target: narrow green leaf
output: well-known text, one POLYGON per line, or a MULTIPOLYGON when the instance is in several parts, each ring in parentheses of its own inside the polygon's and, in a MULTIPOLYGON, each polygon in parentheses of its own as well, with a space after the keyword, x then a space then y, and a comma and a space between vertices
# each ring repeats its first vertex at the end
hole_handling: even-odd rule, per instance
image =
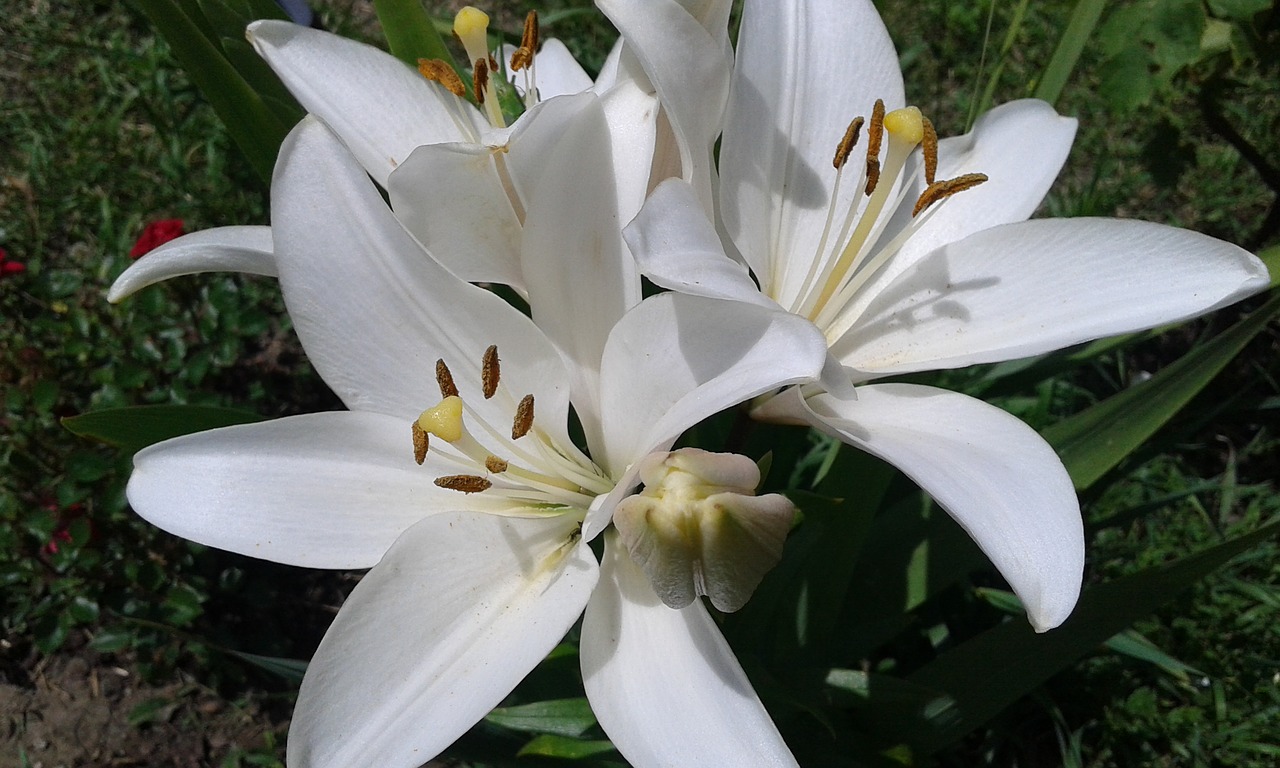
POLYGON ((1171 656, 1142 634, 1131 628, 1108 639, 1106 646, 1112 651, 1159 667, 1171 675, 1183 680, 1193 675, 1203 676, 1203 672, 1171 656))
POLYGON ((67 429, 78 436, 111 444, 130 454, 150 445, 174 437, 220 427, 261 421, 262 417, 247 411, 225 408, 177 405, 160 405, 107 409, 61 419, 61 423, 67 429))
POLYGON ((374 0, 374 8, 385 34, 391 53, 410 65, 416 67, 418 58, 438 59, 446 62, 460 73, 465 83, 468 78, 459 68, 439 31, 419 0, 374 0))
POLYGON ((1191 351, 1152 377, 1044 430, 1043 435, 1059 452, 1078 489, 1088 488, 1150 437, 1193 397, 1207 385, 1280 310, 1280 296, 1275 296, 1257 311, 1211 341, 1191 351))
POLYGON ((223 648, 218 648, 225 653, 233 656, 280 677, 289 682, 297 684, 302 681, 308 665, 307 661, 281 657, 267 656, 223 648))
POLYGON ((1280 522, 1272 522, 1249 534, 1222 543, 1162 567, 1153 568, 1087 589, 1071 617, 1059 628, 1039 635, 1022 619, 1012 619, 952 649, 907 677, 908 682, 947 693, 954 698, 960 716, 953 724, 923 726, 916 745, 930 752, 941 748, 975 728, 1073 662, 1129 626, 1136 619, 1150 613, 1239 554, 1280 533, 1280 522))
POLYGON ((1053 103, 1057 101, 1097 24, 1106 5, 1106 0, 1078 0, 1068 23, 1048 64, 1039 79, 1034 92, 1034 97, 1053 103))
POLYGON ((595 724, 596 719, 586 698, 572 698, 539 702, 495 709, 485 718, 490 722, 517 731, 537 733, 548 733, 568 737, 579 737, 595 724))
POLYGON ((531 755, 576 760, 590 757, 613 750, 613 744, 606 740, 597 740, 587 741, 561 736, 547 734, 536 737, 523 747, 517 754, 522 757, 531 755))

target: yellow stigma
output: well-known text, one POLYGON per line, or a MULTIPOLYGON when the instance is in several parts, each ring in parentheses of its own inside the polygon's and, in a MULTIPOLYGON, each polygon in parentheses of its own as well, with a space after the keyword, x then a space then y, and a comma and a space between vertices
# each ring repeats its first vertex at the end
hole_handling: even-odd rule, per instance
POLYGON ((455 17, 454 24, 454 31, 466 49, 469 60, 473 61, 487 56, 488 50, 487 30, 489 22, 489 16, 482 11, 472 6, 467 6, 460 10, 455 17))
POLYGON ((424 433, 434 435, 450 443, 457 441, 463 434, 463 404, 461 398, 457 396, 445 397, 438 405, 424 411, 418 418, 417 423, 424 433))
POLYGON ((924 119, 919 109, 913 106, 895 110, 887 114, 884 119, 884 128, 894 138, 914 146, 920 143, 925 136, 924 119))

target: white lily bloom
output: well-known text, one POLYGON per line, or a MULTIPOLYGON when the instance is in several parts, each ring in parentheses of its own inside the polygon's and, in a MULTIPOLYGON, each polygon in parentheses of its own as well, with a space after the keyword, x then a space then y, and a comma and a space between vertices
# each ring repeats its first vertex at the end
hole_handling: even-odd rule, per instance
MULTIPOLYGON (((871 0, 746 0, 721 147, 717 209, 709 209, 697 186, 669 180, 657 188, 626 235, 646 277, 669 289, 791 312, 815 322, 857 394, 791 388, 754 409, 759 418, 808 424, 894 464, 926 490, 970 533, 1020 597, 1037 631, 1061 624, 1078 598, 1084 561, 1082 524, 1073 485, 1053 450, 1033 431, 1003 411, 961 394, 913 384, 862 384, 880 377, 1013 359, 1189 318, 1259 291, 1269 283, 1261 261, 1234 245, 1174 227, 1112 219, 1026 220, 1036 209, 1068 155, 1076 124, 1039 100, 1016 101, 983 115, 968 135, 938 141, 917 109, 906 106, 895 50, 871 0), (854 145, 858 115, 868 116, 861 144, 854 145)), ((656 36, 644 41, 648 61, 670 55, 656 36)))
MULTIPOLYGON (((137 513, 174 534, 231 551, 306 567, 373 568, 348 598, 313 659, 299 697, 288 744, 290 766, 418 766, 446 747, 498 704, 586 611, 581 646, 587 693, 605 731, 634 765, 790 765, 793 759, 701 601, 681 604, 676 588, 661 599, 650 584, 699 582, 698 592, 736 599, 740 577, 719 570, 727 546, 781 547, 791 508, 768 507, 770 521, 757 526, 749 471, 733 461, 665 453, 687 427, 744 399, 816 376, 826 353, 821 335, 802 319, 763 309, 744 314, 732 303, 671 294, 644 301, 620 318, 610 301, 623 281, 605 234, 614 226, 611 178, 600 172, 609 137, 595 96, 585 93, 567 142, 547 154, 539 195, 531 196, 519 255, 535 320, 438 264, 392 213, 359 163, 316 118, 305 119, 283 145, 272 185, 272 229, 229 228, 194 234, 207 263, 277 275, 291 318, 310 360, 350 411, 312 414, 188 435, 139 451, 127 493, 137 513), (716 554, 707 567, 678 558, 642 571, 610 532, 601 565, 587 544, 607 528, 615 508, 644 479, 651 500, 669 486, 695 523, 711 493, 732 519, 709 518, 696 545, 716 554), (570 403, 584 426, 590 457, 574 445, 568 433, 570 403), (678 455, 680 472, 674 481, 644 468, 678 455), (689 477, 707 477, 705 493, 690 492, 689 477)), ((138 285, 126 272, 115 287, 138 285)))

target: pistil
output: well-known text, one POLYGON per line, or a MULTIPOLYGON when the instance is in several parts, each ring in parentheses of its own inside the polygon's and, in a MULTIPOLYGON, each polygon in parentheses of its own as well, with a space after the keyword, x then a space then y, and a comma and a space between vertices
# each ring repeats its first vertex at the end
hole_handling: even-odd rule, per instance
POLYGON ((469 59, 473 65, 473 81, 475 96, 478 104, 483 107, 490 122, 495 128, 505 127, 496 89, 490 77, 498 67, 492 65, 489 51, 487 30, 489 22, 489 16, 475 7, 467 6, 457 13, 454 23, 454 32, 462 43, 469 59))

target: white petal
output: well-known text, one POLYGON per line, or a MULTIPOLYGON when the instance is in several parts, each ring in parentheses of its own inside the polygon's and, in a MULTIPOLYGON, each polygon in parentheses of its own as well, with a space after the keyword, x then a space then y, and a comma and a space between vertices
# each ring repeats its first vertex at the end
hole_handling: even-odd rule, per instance
POLYGON ((171 533, 210 546, 280 563, 320 568, 367 568, 377 562, 400 533, 424 517, 442 511, 490 507, 492 500, 438 488, 431 482, 440 475, 469 472, 432 454, 432 461, 420 468, 414 462, 408 421, 351 411, 305 415, 196 433, 162 442, 137 453, 127 492, 130 503, 140 516, 171 533))
POLYGON ((792 314, 743 303, 666 293, 647 299, 620 322, 608 340, 604 355, 601 380, 602 412, 607 414, 605 465, 611 476, 618 477, 633 462, 655 450, 665 450, 686 429, 717 412, 789 383, 815 380, 826 362, 826 341, 809 322, 792 314))
MULTIPOLYGON (((871 0, 749 0, 745 5, 738 43, 738 54, 721 151, 721 207, 726 230, 769 295, 782 299, 796 293, 791 284, 802 280, 816 254, 827 213, 835 175, 831 160, 849 122, 857 115, 869 115, 875 100, 881 97, 890 111, 905 104, 896 51, 871 0), (786 260, 774 276, 774 259, 786 260)), ((849 180, 841 190, 841 214, 860 195, 849 180)))
POLYGON ((700 601, 678 611, 665 606, 654 593, 644 575, 613 536, 607 537, 600 583, 586 608, 580 652, 585 688, 597 720, 623 756, 635 766, 793 766, 797 764, 729 648, 700 601))
POLYGON ((707 23, 719 23, 724 4, 711 2, 705 10, 696 2, 690 10, 676 0, 650 0, 640 3, 623 0, 597 0, 596 4, 620 32, 629 51, 640 61, 661 102, 674 133, 679 150, 684 178, 693 185, 706 211, 712 211, 712 147, 719 132, 727 97, 732 60, 728 47, 726 30, 718 29, 711 31, 690 11, 705 12, 707 23))
MULTIPOLYGON (((536 73, 536 85, 539 100, 547 100, 560 95, 567 95, 580 93, 592 87, 593 83, 592 79, 577 61, 567 47, 558 39, 552 38, 544 41, 534 60, 534 69, 536 73)), ((507 67, 507 77, 510 82, 522 89, 526 86, 526 75, 524 71, 514 72, 507 67)), ((508 44, 503 46, 502 53, 504 59, 509 63, 516 46, 508 44)))
POLYGON ((431 517, 408 530, 352 592, 312 659, 301 688, 288 741, 288 764, 308 768, 346 768, 350 766, 413 768, 430 760, 494 708, 561 639, 578 617, 599 574, 594 557, 585 545, 572 545, 573 520, 511 520, 473 513, 431 517))
POLYGON ((510 424, 518 402, 527 392, 535 395, 540 428, 566 443, 568 376, 553 347, 529 319, 494 294, 458 279, 438 264, 401 227, 365 173, 325 127, 314 119, 305 119, 284 143, 273 184, 272 213, 282 289, 287 307, 310 361, 349 408, 414 418, 436 402, 435 362, 444 358, 469 405, 498 429, 510 424), (481 358, 487 346, 497 345, 503 364, 498 395, 489 401, 478 397, 481 358))
POLYGON ((624 235, 642 273, 659 286, 691 295, 728 299, 779 309, 776 303, 761 294, 744 265, 727 256, 713 225, 705 216, 691 187, 681 180, 673 179, 661 183, 645 203, 638 216, 624 229, 624 235))
MULTIPOLYGON (((1034 98, 1006 103, 981 115, 969 134, 940 140, 937 179, 948 179, 970 173, 985 173, 989 180, 944 202, 910 238, 875 279, 867 294, 876 292, 875 285, 884 285, 934 249, 990 227, 1027 220, 1043 200, 1067 158, 1073 141, 1078 121, 1058 115, 1050 105, 1034 98)), ((904 174, 910 186, 902 204, 880 239, 886 243, 911 222, 911 209, 925 185, 919 152, 904 174)))
POLYGON ((388 174, 419 145, 443 142, 479 141, 487 124, 475 108, 424 77, 398 59, 373 47, 340 36, 281 21, 266 20, 250 23, 246 36, 305 109, 319 116, 336 132, 379 184, 386 186, 388 174))
POLYGON ((495 166, 494 149, 477 144, 453 143, 420 146, 390 175, 387 186, 393 210, 408 231, 428 248, 435 258, 461 279, 470 282, 493 282, 509 285, 523 292, 523 280, 519 260, 521 224, 495 166))
POLYGON ((994 227, 934 251, 882 290, 851 331, 833 345, 833 352, 846 366, 875 374, 946 368, 1025 357, 1101 337, 1130 332, 1183 320, 1235 301, 1268 287, 1268 272, 1258 259, 1237 246, 1190 231, 1146 222, 1105 219, 1047 219, 994 227))
POLYGON ((217 271, 229 271, 275 277, 277 273, 273 251, 271 228, 264 226, 229 226, 200 231, 185 235, 162 245, 133 262, 115 281, 108 292, 108 300, 113 303, 118 302, 139 290, 155 283, 179 276, 217 271))
POLYGON ((791 390, 772 400, 755 414, 766 418, 805 419, 815 427, 896 466, 924 489, 968 532, 1019 596, 1036 631, 1045 631, 1061 624, 1072 611, 1080 591, 1084 559, 1083 526, 1073 485, 1059 458, 1041 437, 1012 415, 972 397, 908 383, 859 386, 857 401, 842 401, 825 394, 803 401, 791 390))
POLYGON ((624 224, 632 220, 640 210, 649 191, 650 174, 655 146, 659 105, 656 97, 631 80, 624 80, 600 95, 601 102, 609 128, 612 159, 611 165, 615 173, 618 221, 624 224))

